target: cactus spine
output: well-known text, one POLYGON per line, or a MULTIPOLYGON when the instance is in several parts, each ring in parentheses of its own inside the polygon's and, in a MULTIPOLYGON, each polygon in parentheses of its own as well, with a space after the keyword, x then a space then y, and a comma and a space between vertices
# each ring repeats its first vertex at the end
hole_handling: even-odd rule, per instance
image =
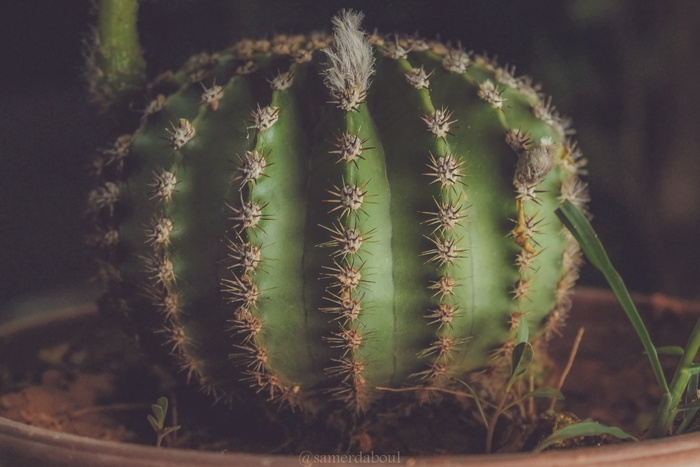
POLYGON ((568 312, 570 291, 577 276, 579 253, 575 241, 565 233, 553 212, 563 198, 585 207, 588 191, 578 176, 583 162, 570 137, 569 125, 525 78, 514 78, 512 69, 498 67, 493 60, 441 44, 407 37, 366 36, 360 29, 361 15, 345 11, 333 20, 334 36, 278 36, 270 41, 243 41, 219 54, 194 56, 179 72, 162 76, 151 85, 152 99, 135 134, 122 136, 95 160, 100 185, 90 195, 89 210, 97 226, 92 241, 101 249, 101 272, 110 289, 106 301, 144 326, 155 328, 185 375, 217 398, 232 397, 248 385, 271 400, 318 409, 337 400, 354 411, 364 411, 381 394, 377 387, 444 386, 457 379, 475 379, 481 370, 508 368, 510 353, 520 335, 535 341, 557 332, 568 312))

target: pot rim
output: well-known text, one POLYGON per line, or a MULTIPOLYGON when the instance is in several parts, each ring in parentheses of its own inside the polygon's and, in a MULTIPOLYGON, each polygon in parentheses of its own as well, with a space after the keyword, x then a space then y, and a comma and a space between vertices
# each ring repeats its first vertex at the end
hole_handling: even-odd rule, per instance
MULTIPOLYGON (((645 441, 538 453, 412 457, 403 457, 400 452, 387 456, 379 456, 369 452, 359 457, 355 455, 325 455, 318 453, 304 452, 297 456, 201 451, 173 448, 164 448, 100 440, 48 430, 0 417, 0 461, 14 459, 21 455, 25 460, 11 465, 84 466, 188 467, 193 465, 211 467, 235 465, 276 467, 318 464, 357 463, 399 463, 418 466, 462 465, 469 464, 510 466, 514 464, 540 467, 598 465, 613 465, 656 466, 671 462, 675 465, 697 465, 700 460, 700 432, 692 433, 645 441)), ((85 302, 25 318, 16 319, 0 325, 0 340, 40 325, 69 321, 96 315, 98 307, 92 302, 85 302)), ((612 293, 599 289, 579 287, 576 292, 576 301, 609 302, 614 299, 612 293)), ((697 312, 700 306, 697 302, 675 301, 676 304, 690 303, 690 313, 697 312)), ((653 303, 654 297, 636 296, 642 302, 653 303)))
POLYGON ((183 467, 188 466, 215 467, 232 465, 278 467, 319 464, 354 463, 399 463, 414 466, 430 466, 478 464, 483 465, 536 465, 540 467, 551 467, 565 465, 614 465, 657 466, 672 460, 674 466, 697 465, 700 455, 700 433, 693 433, 646 441, 539 453, 493 454, 414 457, 404 457, 399 453, 386 456, 363 453, 361 458, 355 455, 324 455, 320 453, 302 452, 299 456, 201 451, 173 448, 163 448, 93 439, 31 426, 0 417, 0 461, 13 451, 31 457, 32 463, 26 465, 122 466, 183 467), (50 464, 41 464, 42 460, 50 464))

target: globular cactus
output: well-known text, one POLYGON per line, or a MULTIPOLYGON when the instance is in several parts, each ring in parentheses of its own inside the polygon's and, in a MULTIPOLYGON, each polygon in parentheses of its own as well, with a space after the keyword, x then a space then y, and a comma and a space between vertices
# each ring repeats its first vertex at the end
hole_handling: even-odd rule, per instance
POLYGON ((528 78, 515 78, 513 68, 498 66, 493 59, 415 37, 365 35, 360 28, 361 15, 345 11, 333 20, 334 35, 277 36, 269 40, 245 40, 219 53, 196 55, 178 71, 160 76, 149 88, 152 98, 134 135, 124 135, 102 152, 93 165, 101 184, 90 193, 89 211, 96 224, 92 240, 101 252, 101 273, 108 285, 107 303, 154 330, 187 378, 218 398, 254 391, 271 400, 312 408, 343 405, 354 411, 366 410, 383 392, 377 388, 442 387, 461 379, 476 384, 510 365, 509 355, 520 335, 537 342, 558 331, 566 316, 580 260, 579 249, 553 213, 565 198, 584 208, 589 196, 579 176, 583 162, 572 140, 570 127, 528 78))

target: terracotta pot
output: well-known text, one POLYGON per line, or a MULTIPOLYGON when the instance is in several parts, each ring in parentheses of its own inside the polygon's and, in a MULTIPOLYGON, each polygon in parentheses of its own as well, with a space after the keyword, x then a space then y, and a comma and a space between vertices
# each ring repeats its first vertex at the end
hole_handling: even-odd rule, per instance
MULTIPOLYGON (((404 463, 410 465, 468 465, 509 466, 518 465, 543 467, 552 466, 594 466, 607 465, 640 467, 665 465, 682 466, 700 466, 700 432, 638 443, 628 443, 537 454, 510 454, 465 456, 405 457, 399 453, 392 457, 380 457, 367 454, 362 457, 323 456, 305 452, 300 456, 281 456, 206 452, 145 446, 102 441, 50 431, 0 418, 0 466, 23 467, 63 467, 88 466, 92 467, 157 466, 163 467, 253 465, 271 467, 309 465, 313 463, 404 463)), ((578 289, 576 295, 574 309, 564 336, 552 346, 552 353, 566 360, 572 337, 581 325, 587 327, 579 355, 593 354, 617 365, 647 365, 640 351, 641 347, 629 333, 631 329, 612 294, 592 289, 578 289)), ((700 310, 700 304, 654 297, 635 297, 657 345, 684 344, 688 332, 700 310)), ((12 340, 39 327, 59 328, 83 320, 93 319, 96 311, 93 305, 86 304, 8 323, 0 327, 0 354, 7 358, 12 356, 12 340)), ((575 382, 578 391, 600 390, 594 378, 585 377, 575 382)), ((638 386, 638 381, 626 381, 627 385, 638 386)), ((640 381, 646 381, 649 376, 640 374, 640 381)))

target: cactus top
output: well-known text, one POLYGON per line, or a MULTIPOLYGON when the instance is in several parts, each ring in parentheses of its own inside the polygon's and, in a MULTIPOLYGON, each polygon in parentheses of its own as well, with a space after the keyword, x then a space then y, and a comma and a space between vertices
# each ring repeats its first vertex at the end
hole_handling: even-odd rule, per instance
POLYGON ((579 176, 584 162, 572 139, 569 124, 531 82, 487 57, 416 37, 367 35, 360 30, 361 15, 345 11, 333 20, 334 35, 277 36, 269 40, 245 40, 219 53, 195 55, 177 72, 160 75, 149 88, 152 98, 135 133, 121 137, 94 160, 99 185, 90 193, 88 209, 96 227, 91 241, 100 251, 100 272, 108 288, 106 303, 128 314, 136 324, 152 329, 187 377, 218 398, 233 397, 251 387, 268 399, 313 408, 337 401, 357 411, 365 410, 385 387, 446 386, 457 379, 475 381, 508 367, 508 355, 518 340, 536 340, 557 333, 566 316, 580 261, 579 249, 552 212, 564 198, 584 208, 589 196, 579 176))

